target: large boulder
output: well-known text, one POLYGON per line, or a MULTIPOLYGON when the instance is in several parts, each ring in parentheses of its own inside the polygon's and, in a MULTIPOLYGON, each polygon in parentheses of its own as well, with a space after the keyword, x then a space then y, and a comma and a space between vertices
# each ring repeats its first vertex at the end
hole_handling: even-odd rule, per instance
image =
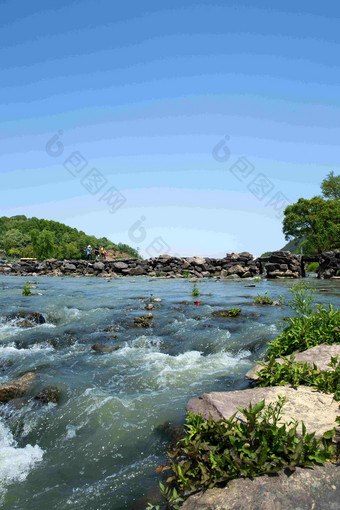
POLYGON ((340 498, 340 479, 339 466, 332 464, 327 464, 323 466, 316 466, 312 469, 297 468, 295 472, 282 472, 276 476, 264 476, 253 478, 243 478, 230 481, 225 489, 214 488, 192 495, 184 503, 181 508, 185 510, 312 510, 338 510, 340 498))
POLYGON ((21 311, 10 315, 11 316, 7 316, 7 320, 16 320, 16 327, 27 328, 32 327, 46 323, 46 319, 42 314, 38 312, 25 311, 21 311))
MULTIPOLYGON (((306 362, 311 365, 315 364, 319 370, 330 370, 330 367, 326 366, 331 362, 331 357, 340 356, 340 344, 326 345, 328 344, 322 344, 301 352, 297 353, 295 356, 295 362, 306 362)), ((258 377, 257 373, 264 367, 258 364, 248 371, 245 377, 250 380, 257 381, 258 377)), ((283 363, 283 359, 277 357, 276 361, 281 364, 283 363)), ((292 356, 286 356, 290 359, 292 356)))
POLYGON ((228 419, 236 412, 238 417, 242 416, 237 407, 249 407, 250 402, 253 405, 260 401, 265 400, 267 405, 272 402, 277 400, 279 396, 286 396, 286 402, 283 409, 284 413, 282 419, 285 423, 293 419, 303 420, 306 426, 308 432, 316 432, 316 436, 321 436, 325 432, 331 429, 335 426, 335 421, 339 413, 339 404, 333 399, 333 395, 321 393, 313 388, 304 386, 300 386, 296 389, 288 386, 278 386, 226 392, 216 392, 204 394, 199 397, 192 398, 187 405, 187 410, 198 414, 202 414, 205 419, 209 419, 210 414, 215 421, 222 419, 228 419))
POLYGON ((0 403, 6 403, 13 399, 22 397, 28 393, 35 383, 37 379, 37 375, 32 372, 28 372, 20 378, 16 380, 11 381, 0 386, 0 403))
POLYGON ((93 267, 94 269, 99 271, 102 272, 105 268, 105 264, 102 262, 98 261, 94 263, 93 267))
POLYGON ((128 269, 129 265, 124 262, 118 261, 120 262, 117 262, 113 263, 114 268, 118 270, 128 269))

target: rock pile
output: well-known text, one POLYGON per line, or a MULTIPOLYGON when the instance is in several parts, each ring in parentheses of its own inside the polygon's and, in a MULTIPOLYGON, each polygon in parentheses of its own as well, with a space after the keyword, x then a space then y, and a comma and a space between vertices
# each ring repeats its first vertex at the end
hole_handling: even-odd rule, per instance
POLYGON ((272 253, 266 266, 267 278, 299 278, 305 275, 303 273, 303 270, 300 256, 292 254, 288 251, 277 251, 272 253))
POLYGON ((340 276, 340 250, 337 251, 327 252, 320 254, 319 262, 318 277, 322 279, 337 278, 335 277, 340 276))
POLYGON ((60 261, 53 259, 40 262, 36 261, 20 261, 13 263, 8 263, 0 266, 0 274, 6 274, 28 276, 44 275, 49 276, 62 276, 66 275, 81 276, 96 276, 107 277, 144 275, 153 277, 157 276, 170 277, 192 276, 198 278, 216 276, 233 279, 250 277, 260 274, 262 270, 261 260, 255 260, 250 253, 245 252, 238 254, 228 254, 222 259, 217 259, 196 257, 182 258, 164 255, 154 258, 142 260, 133 258, 110 261, 104 260, 97 261, 77 260, 66 260, 60 261))

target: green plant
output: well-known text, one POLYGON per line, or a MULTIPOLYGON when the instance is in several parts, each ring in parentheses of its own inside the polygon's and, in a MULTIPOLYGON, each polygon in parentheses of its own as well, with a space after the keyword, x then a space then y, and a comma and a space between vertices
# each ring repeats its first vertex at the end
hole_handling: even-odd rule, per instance
POLYGON ((319 267, 319 263, 317 262, 311 262, 307 267, 307 272, 316 273, 319 267))
POLYGON ((313 305, 315 301, 314 294, 316 289, 312 287, 307 283, 302 282, 292 286, 290 292, 292 295, 292 299, 289 303, 289 306, 300 316, 306 317, 310 316, 313 312, 313 305))
POLYGON ((195 276, 191 273, 187 271, 183 271, 182 274, 183 277, 186 278, 191 278, 195 276))
POLYGON ((198 297, 200 294, 199 289, 198 291, 197 285, 198 284, 194 283, 192 291, 192 296, 194 297, 198 297))
POLYGON ((225 318, 229 317, 230 318, 240 315, 241 311, 241 309, 239 308, 230 308, 232 309, 223 310, 219 310, 212 312, 212 315, 216 317, 220 317, 225 318))
POLYGON ((278 401, 270 404, 266 407, 264 400, 248 408, 237 408, 242 415, 242 419, 236 417, 236 412, 231 418, 214 422, 211 416, 207 422, 202 416, 189 413, 186 422, 186 435, 178 444, 174 451, 169 453, 171 467, 174 474, 167 480, 167 484, 172 484, 182 493, 225 484, 232 479, 242 477, 252 477, 276 473, 283 469, 287 468, 293 471, 298 466, 310 466, 316 463, 323 463, 334 456, 335 449, 331 442, 335 434, 335 428, 327 432, 319 439, 315 439, 315 433, 308 433, 302 421, 302 433, 298 435, 298 421, 292 420, 288 423, 281 422, 282 409, 286 397, 279 397, 278 401))
POLYGON ((332 370, 326 371, 319 370, 315 364, 311 365, 301 362, 296 362, 294 353, 290 358, 282 357, 282 363, 280 363, 273 358, 267 363, 258 363, 264 367, 257 373, 258 377, 256 384, 263 387, 270 386, 276 386, 290 384, 295 387, 299 385, 313 386, 325 393, 334 393, 336 400, 340 400, 340 364, 338 361, 338 356, 331 358, 331 362, 327 365, 332 370))
POLYGON ((270 296, 268 296, 267 290, 264 295, 262 295, 258 294, 255 298, 253 298, 256 304, 267 305, 271 305, 274 303, 274 299, 270 296))
POLYGON ((257 283, 261 282, 261 278, 260 277, 256 277, 252 280, 257 283))
POLYGON ((25 283, 22 291, 22 295, 24 296, 28 296, 32 295, 29 284, 27 283, 25 283))

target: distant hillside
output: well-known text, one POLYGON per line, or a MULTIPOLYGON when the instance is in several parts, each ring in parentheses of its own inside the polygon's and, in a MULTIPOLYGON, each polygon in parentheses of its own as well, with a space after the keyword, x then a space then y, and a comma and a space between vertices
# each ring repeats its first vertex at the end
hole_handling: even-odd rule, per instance
MULTIPOLYGON (((292 253, 296 254, 300 254, 301 252, 301 244, 305 242, 305 238, 301 238, 303 239, 294 239, 288 242, 284 247, 279 250, 282 251, 289 251, 292 253)), ((268 252, 266 252, 261 255, 263 257, 267 257, 271 255, 272 251, 268 252)))
POLYGON ((99 238, 84 233, 59 222, 35 218, 28 218, 23 215, 11 217, 0 217, 0 250, 4 250, 7 256, 18 257, 35 257, 39 259, 51 258, 54 257, 60 259, 78 259, 86 257, 86 249, 87 245, 91 244, 93 248, 97 245, 104 247, 116 256, 124 256, 139 257, 138 252, 130 246, 120 243, 116 244, 105 237, 99 238))

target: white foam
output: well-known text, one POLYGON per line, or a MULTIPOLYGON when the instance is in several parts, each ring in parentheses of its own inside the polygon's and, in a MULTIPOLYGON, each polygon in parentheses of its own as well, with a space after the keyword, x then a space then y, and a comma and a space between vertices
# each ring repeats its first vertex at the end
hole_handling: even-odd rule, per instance
POLYGON ((7 487, 12 483, 17 481, 21 482, 25 480, 30 472, 38 462, 42 460, 44 452, 38 445, 27 445, 23 448, 18 448, 17 443, 14 439, 9 429, 0 420, 0 502, 2 501, 7 487))

